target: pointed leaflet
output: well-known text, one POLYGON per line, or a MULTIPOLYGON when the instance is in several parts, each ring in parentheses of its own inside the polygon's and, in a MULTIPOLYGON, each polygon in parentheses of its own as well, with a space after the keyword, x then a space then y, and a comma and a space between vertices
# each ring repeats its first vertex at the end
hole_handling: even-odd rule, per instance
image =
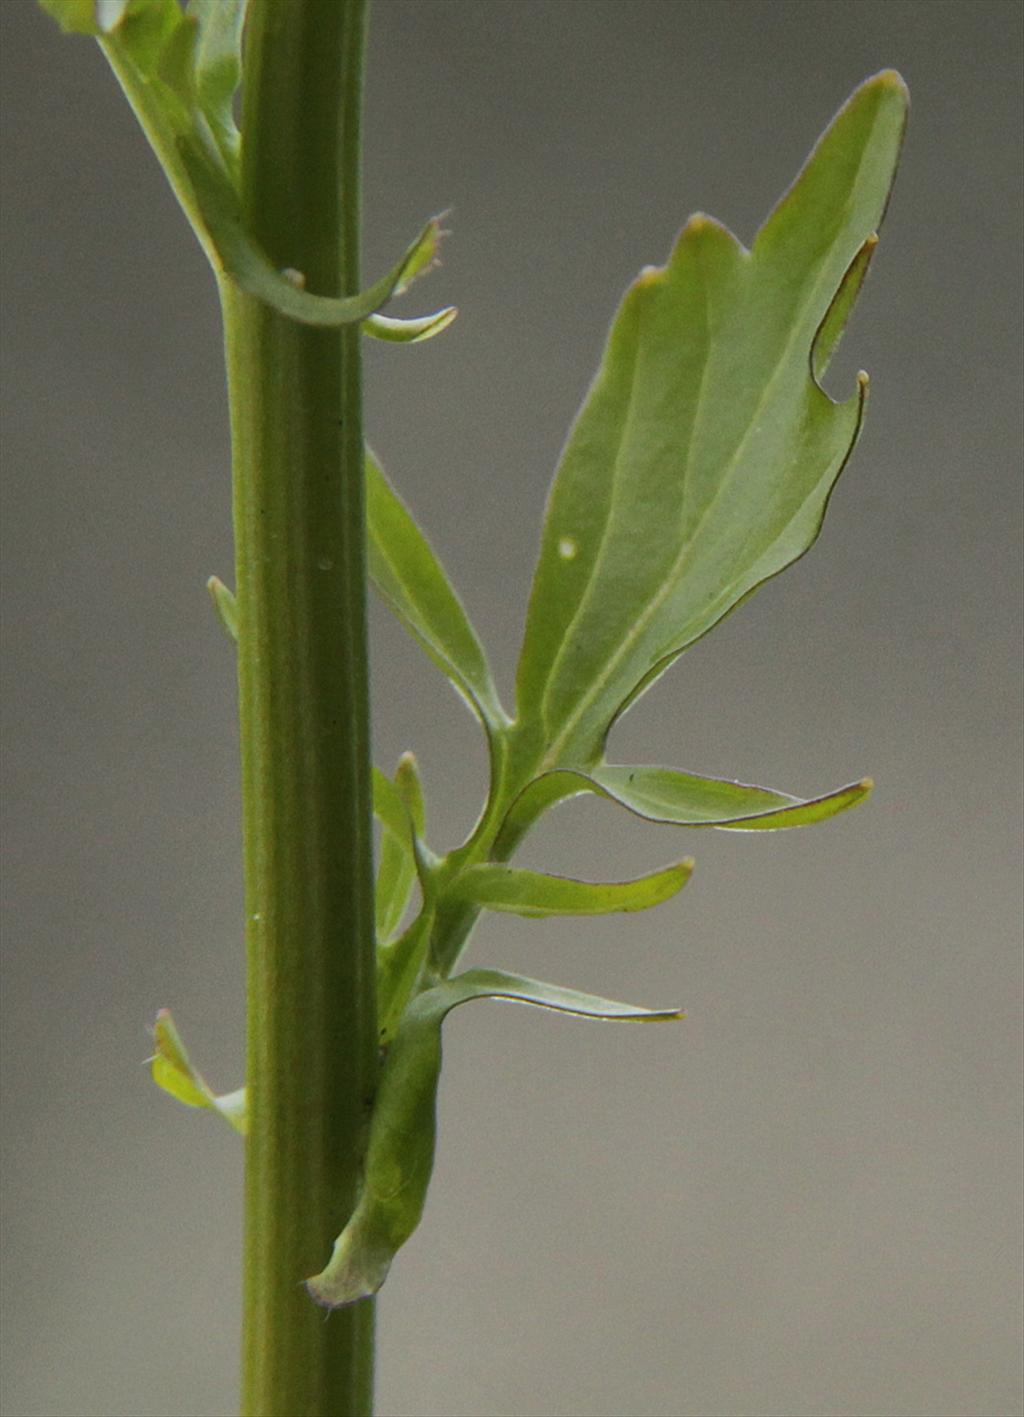
MULTIPOLYGON (((290 319, 310 326, 335 328, 363 321, 393 297, 405 290, 413 278, 431 265, 442 235, 438 217, 429 221, 392 270, 366 290, 352 296, 334 297, 307 292, 299 279, 291 279, 275 265, 246 228, 237 191, 222 170, 217 167, 199 141, 183 136, 177 143, 179 157, 189 177, 202 219, 216 252, 220 268, 243 290, 290 319)), ((446 311, 429 319, 441 320, 446 311)))
POLYGON ((151 1061, 151 1071, 154 1082, 173 1097, 187 1105, 217 1111, 236 1131, 245 1134, 246 1128, 245 1088, 229 1094, 215 1095, 197 1070, 192 1065, 169 1010, 163 1009, 158 1013, 154 1028, 155 1053, 151 1061))
POLYGON ((690 219, 665 268, 644 270, 627 294, 611 331, 600 371, 572 432, 550 498, 518 674, 519 713, 526 731, 543 738, 545 767, 595 762, 610 723, 674 658, 762 582, 801 556, 818 534, 828 496, 859 431, 864 389, 843 404, 834 404, 817 384, 809 364, 820 327, 815 373, 821 372, 866 266, 865 248, 884 212, 904 127, 906 94, 899 76, 887 72, 865 83, 846 104, 748 253, 724 228, 704 216, 690 219))
POLYGON ((557 915, 592 915, 645 910, 669 899, 685 886, 692 872, 693 860, 688 859, 631 881, 611 883, 594 883, 496 864, 483 864, 469 867, 454 882, 448 898, 475 904, 491 910, 535 918, 557 915))
POLYGON ((366 458, 366 492, 369 572, 377 588, 430 657, 448 677, 487 727, 497 728, 506 722, 483 649, 435 554, 409 512, 390 485, 369 449, 366 458))
POLYGON ((227 586, 216 576, 210 576, 206 585, 223 628, 230 638, 237 643, 238 639, 238 615, 236 598, 227 586))
POLYGON ((306 1282, 313 1299, 332 1309, 374 1294, 384 1281, 396 1250, 409 1239, 419 1223, 433 1164, 436 1129, 435 1103, 441 1064, 441 1024, 449 1011, 460 1004, 478 998, 508 999, 581 1016, 609 1020, 657 1021, 682 1017, 680 1010, 650 1011, 498 971, 472 970, 420 994, 407 1010, 389 1050, 374 1108, 362 1192, 354 1214, 334 1245, 332 1256, 324 1271, 306 1282))
POLYGON ((546 773, 534 779, 510 807, 497 838, 496 849, 501 852, 509 840, 518 840, 524 829, 546 809, 573 796, 589 792, 618 803, 642 819, 659 824, 741 831, 789 829, 824 821, 860 803, 869 795, 874 783, 866 778, 810 800, 764 788, 723 779, 704 777, 661 767, 611 765, 603 762, 587 770, 567 769, 546 773))

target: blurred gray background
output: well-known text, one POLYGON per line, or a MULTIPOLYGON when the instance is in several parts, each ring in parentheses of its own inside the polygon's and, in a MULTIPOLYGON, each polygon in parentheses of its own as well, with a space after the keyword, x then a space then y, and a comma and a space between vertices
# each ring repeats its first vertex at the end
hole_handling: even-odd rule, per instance
MULTIPOLYGON (((748 242, 830 116, 856 82, 885 65, 902 69, 915 103, 904 161, 873 276, 829 381, 844 393, 860 365, 874 376, 869 425, 814 552, 693 649, 615 731, 614 753, 814 794, 869 772, 880 784, 869 805, 823 828, 754 838, 653 829, 596 802, 563 806, 527 846, 525 863, 623 877, 692 850, 698 873, 683 897, 648 916, 579 923, 486 921, 471 958, 632 1000, 688 1008, 679 1028, 602 1028, 493 1004, 459 1012, 448 1027, 439 1164, 423 1227, 401 1256, 379 1302, 381 1414, 1003 1416, 1019 1413, 1019 191, 1020 5, 989 0, 816 3, 656 0, 376 0, 367 108, 366 270, 382 271, 428 213, 453 208, 444 267, 405 302, 410 313, 453 300, 463 313, 448 335, 419 349, 368 348, 369 432, 464 594, 505 685, 510 683, 548 480, 621 291, 642 263, 661 261, 690 210, 712 211, 748 242)), ((29 0, 2 0, 5 75, 6 1085, 5 1397, 9 1417, 223 1415, 235 1410, 241 1149, 228 1129, 157 1094, 143 1065, 154 1010, 170 1005, 202 1068, 224 1089, 241 1082, 243 977, 233 657, 202 588, 211 571, 231 579, 228 452, 217 312, 210 275, 97 48, 59 34, 29 0)), ((477 728, 415 646, 374 607, 375 735, 382 764, 414 747, 427 777, 434 846, 453 845, 472 822, 485 778, 477 728)))

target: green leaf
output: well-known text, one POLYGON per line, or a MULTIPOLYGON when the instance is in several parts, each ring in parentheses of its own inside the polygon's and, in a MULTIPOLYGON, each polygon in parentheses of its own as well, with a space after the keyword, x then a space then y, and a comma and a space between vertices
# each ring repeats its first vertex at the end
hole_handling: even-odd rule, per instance
POLYGON ((240 140, 233 113, 233 100, 241 82, 242 34, 248 0, 189 0, 186 12, 198 21, 198 37, 194 61, 194 86, 199 105, 208 123, 216 145, 229 170, 236 170, 240 140))
POLYGON ((685 886, 693 870, 693 860, 688 859, 637 879, 619 883, 593 883, 496 864, 485 864, 469 867, 452 883, 451 898, 482 906, 490 910, 537 918, 555 915, 594 915, 645 910, 669 899, 685 886))
POLYGON ((229 637, 237 644, 239 632, 238 612, 236 598, 227 586, 216 576, 211 576, 206 584, 221 623, 229 637))
POLYGON ((400 756, 395 775, 395 784, 411 820, 415 833, 421 837, 425 834, 425 806, 423 790, 417 762, 414 753, 407 751, 400 756))
POLYGON ((430 316, 408 319, 401 319, 375 314, 368 316, 362 325, 364 333, 380 340, 397 343, 415 343, 427 340, 442 332, 454 321, 458 312, 456 307, 445 307, 430 316))
POLYGON ((399 839, 409 843, 412 825, 406 803, 397 786, 379 768, 373 767, 372 774, 373 810, 384 827, 399 839))
POLYGON ((60 25, 64 33, 80 33, 94 36, 103 32, 104 28, 112 28, 120 19, 128 0, 120 0, 118 7, 120 14, 115 11, 116 17, 111 24, 109 20, 104 26, 97 11, 96 0, 37 0, 41 8, 60 25))
MULTIPOLYGON (((437 665, 449 677, 484 723, 496 725, 506 722, 482 647, 436 556, 406 508, 388 482, 371 453, 367 451, 367 527, 371 576, 376 588, 437 665)), ((238 640, 238 604, 225 583, 212 574, 206 585, 230 638, 238 640)), ((386 777, 379 791, 391 800, 392 831, 401 805, 386 777)), ((415 775, 415 759, 398 769, 415 775)), ((422 836, 422 818, 417 829, 422 836)))
POLYGON ((152 1078, 159 1087, 185 1105, 212 1110, 218 1113, 238 1132, 244 1134, 247 1126, 244 1088, 229 1094, 215 1095, 192 1064, 168 1009, 159 1011, 154 1027, 155 1052, 151 1062, 152 1078))
POLYGON ((403 932, 398 937, 379 946, 377 950, 377 991, 379 1042, 381 1047, 388 1047, 395 1035, 403 1013, 415 990, 429 950, 431 934, 436 919, 432 903, 428 903, 403 932))
POLYGON ((415 861, 407 845, 389 831, 382 829, 375 892, 376 933, 379 946, 391 942, 404 916, 416 879, 415 861))
POLYGON ((436 556, 408 510, 388 482, 373 454, 366 450, 366 493, 369 571, 376 588, 434 662, 443 671, 488 729, 500 730, 508 721, 500 704, 485 653, 436 556))
POLYGON ((420 1220, 433 1164, 436 1135, 436 1099, 441 1063, 441 1024, 451 1009, 470 1000, 484 998, 507 999, 570 1014, 606 1020, 658 1021, 683 1017, 680 1010, 646 1010, 499 971, 472 970, 420 994, 407 1009, 387 1056, 373 1112, 362 1191, 354 1214, 336 1242, 325 1270, 305 1282, 312 1297, 327 1308, 338 1308, 374 1294, 384 1282, 396 1250, 410 1238, 420 1220))
POLYGON ((176 98, 187 108, 191 84, 191 57, 196 29, 195 22, 183 13, 176 0, 131 0, 117 24, 110 27, 104 40, 134 65, 143 80, 151 82, 165 68, 176 98), (179 57, 176 63, 173 50, 179 57))
POLYGON ((510 807, 495 844, 500 851, 510 837, 514 839, 547 808, 570 797, 590 792, 618 803, 642 819, 658 824, 740 831, 771 831, 799 827, 824 821, 863 802, 874 786, 869 777, 815 798, 804 799, 762 787, 686 773, 660 767, 611 765, 603 762, 587 770, 568 769, 546 773, 533 780, 510 807))
MULTIPOLYGON (((389 944, 403 917, 417 877, 417 865, 409 829, 422 836, 424 830, 425 818, 422 791, 413 754, 405 753, 399 761, 395 779, 395 789, 407 816, 403 833, 399 835, 386 826, 382 828, 379 864, 376 887, 376 928, 378 945, 389 944)), ((393 821, 396 815, 394 803, 390 801, 386 809, 393 821)))
POLYGON ((887 71, 858 88, 816 147, 799 178, 762 228, 749 253, 724 227, 704 216, 691 217, 664 268, 644 270, 630 289, 613 325, 600 371, 572 432, 552 488, 518 673, 519 716, 545 768, 596 762, 610 724, 684 650, 762 583, 802 555, 818 535, 830 491, 851 451, 862 420, 865 380, 847 402, 835 404, 817 383, 865 271, 892 182, 905 121, 906 93, 900 77, 887 71))
POLYGON ((164 7, 171 0, 38 0, 40 7, 60 24, 63 31, 98 36, 111 33, 121 24, 131 4, 136 11, 147 5, 164 7))
POLYGON ((291 320, 313 326, 334 328, 361 322, 406 288, 414 275, 427 268, 434 257, 442 235, 438 217, 431 220, 389 273, 360 294, 346 297, 332 297, 308 293, 303 287, 301 273, 286 274, 278 269, 246 229, 237 192, 225 171, 219 169, 199 142, 192 138, 181 138, 178 143, 178 152, 191 182, 199 210, 222 269, 240 288, 291 320))

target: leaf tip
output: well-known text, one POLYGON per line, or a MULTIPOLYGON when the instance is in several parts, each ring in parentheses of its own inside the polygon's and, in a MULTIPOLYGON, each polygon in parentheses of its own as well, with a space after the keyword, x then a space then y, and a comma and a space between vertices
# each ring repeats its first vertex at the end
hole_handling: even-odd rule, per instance
POLYGON ((665 268, 651 265, 643 267, 636 278, 634 285, 636 289, 647 289, 663 281, 665 274, 665 268))
POLYGON ((900 97, 905 103, 909 103, 909 88, 899 71, 893 68, 888 68, 881 71, 868 80, 866 86, 871 86, 888 91, 900 97))
POLYGON ((855 785, 862 791, 865 796, 869 794, 875 788, 875 780, 869 776, 865 776, 855 785))

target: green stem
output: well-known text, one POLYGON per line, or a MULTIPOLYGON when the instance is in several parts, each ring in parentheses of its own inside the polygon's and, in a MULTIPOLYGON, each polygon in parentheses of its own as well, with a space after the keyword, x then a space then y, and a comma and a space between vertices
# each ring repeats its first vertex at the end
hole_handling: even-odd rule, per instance
MULTIPOLYGON (((249 1133, 246 1151, 243 1413, 247 1417, 361 1417, 372 1409, 373 1305, 367 1301, 328 1317, 309 1300, 301 1281, 320 1270, 354 1205, 377 1069, 360 356, 359 327, 330 331, 296 325, 222 282, 232 429, 247 928, 249 1133)), ((244 90, 243 202, 249 227, 277 264, 299 269, 313 292, 344 295, 359 290, 360 111, 366 0, 252 0, 248 21, 244 90)))

